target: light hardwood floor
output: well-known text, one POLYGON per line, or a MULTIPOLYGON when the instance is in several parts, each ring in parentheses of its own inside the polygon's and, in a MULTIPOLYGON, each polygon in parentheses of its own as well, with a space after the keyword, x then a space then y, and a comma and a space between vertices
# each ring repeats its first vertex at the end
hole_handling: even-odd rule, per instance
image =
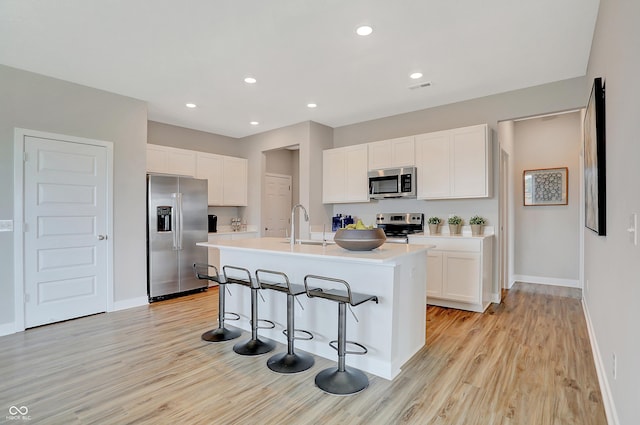
MULTIPOLYGON (((9 406, 28 407, 32 424, 401 424, 580 424, 607 424, 580 301, 580 290, 517 283, 500 305, 493 304, 484 315, 429 306, 427 316, 427 345, 404 366, 400 375, 392 382, 370 375, 370 387, 358 395, 346 397, 327 395, 314 386, 315 373, 336 363, 319 357, 311 370, 287 377, 270 371, 264 364, 271 354, 254 357, 238 356, 231 350, 235 341, 208 344, 200 339, 201 333, 215 326, 217 290, 113 313, 97 315, 29 330, 0 338, 0 423, 26 423, 9 419, 9 406)), ((277 352, 287 348, 279 343, 277 352)))

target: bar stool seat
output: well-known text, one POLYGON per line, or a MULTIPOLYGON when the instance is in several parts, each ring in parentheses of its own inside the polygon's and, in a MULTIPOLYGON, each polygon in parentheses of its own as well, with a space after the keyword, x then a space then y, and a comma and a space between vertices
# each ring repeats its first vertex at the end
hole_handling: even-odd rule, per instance
POLYGON ((231 340, 237 338, 241 335, 241 331, 235 328, 231 329, 225 327, 225 320, 239 320, 240 316, 236 313, 228 312, 225 311, 225 300, 226 282, 220 276, 216 267, 212 265, 194 263, 193 267, 197 278, 209 280, 218 283, 219 287, 218 327, 202 334, 201 338, 206 341, 211 342, 219 342, 231 340), (211 274, 210 269, 214 270, 215 274, 211 274), (225 317, 229 315, 232 317, 225 317))
POLYGON ((306 289, 304 285, 294 284, 290 282, 288 276, 282 272, 259 269, 255 273, 257 282, 261 288, 266 289, 273 290, 287 294, 287 327, 282 333, 287 336, 287 341, 288 349, 286 353, 280 353, 275 355, 268 359, 267 366, 272 370, 279 373, 297 373, 311 368, 315 362, 313 357, 308 354, 294 351, 294 339, 301 339, 308 340, 313 339, 313 335, 309 331, 295 329, 294 324, 294 303, 295 297, 306 293, 306 289), (305 337, 295 336, 296 332, 305 333, 305 337))
POLYGON ((307 275, 304 279, 304 284, 307 295, 311 298, 317 297, 333 301, 338 303, 338 339, 330 342, 330 346, 338 351, 338 367, 324 369, 316 375, 315 384, 322 390, 330 394, 339 395, 351 395, 362 391, 368 387, 369 383, 367 376, 359 369, 346 366, 345 360, 346 354, 355 354, 362 355, 367 353, 367 348, 362 344, 346 339, 346 305, 356 306, 368 301, 374 301, 378 304, 378 296, 352 292, 350 286, 345 280, 315 275, 307 275), (325 287, 309 288, 309 281, 323 282, 325 287), (347 350, 347 344, 352 344, 359 348, 359 352, 347 350), (336 290, 336 286, 346 288, 336 290))
POLYGON ((274 328, 275 324, 271 321, 262 319, 258 319, 258 292, 260 288, 255 279, 251 279, 251 273, 247 269, 235 266, 225 265, 223 268, 224 279, 227 284, 238 284, 244 286, 249 287, 251 291, 251 322, 252 336, 248 341, 240 342, 234 345, 233 349, 237 354, 251 356, 264 354, 271 351, 275 348, 275 342, 266 338, 260 339, 258 335, 258 329, 274 328), (264 322, 269 324, 269 326, 259 326, 257 322, 264 322))

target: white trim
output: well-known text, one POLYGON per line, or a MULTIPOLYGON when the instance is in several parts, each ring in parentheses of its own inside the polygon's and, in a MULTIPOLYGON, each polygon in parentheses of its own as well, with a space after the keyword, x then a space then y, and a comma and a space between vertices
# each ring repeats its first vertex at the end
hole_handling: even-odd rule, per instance
POLYGON ((575 279, 568 279, 548 277, 513 274, 513 280, 514 284, 517 281, 531 283, 548 285, 557 286, 580 288, 579 280, 575 279))
POLYGON ((497 303, 497 304, 501 303, 501 295, 499 294, 493 293, 491 296, 491 302, 493 303, 497 303))
POLYGON ((595 335, 587 305, 583 297, 582 301, 582 305, 593 355, 596 370, 606 416, 608 425, 618 425, 620 424, 609 384, 607 377, 606 372, 595 335))
POLYGON ((136 297, 138 298, 133 298, 121 300, 115 302, 111 311, 116 311, 123 310, 136 307, 144 306, 149 304, 148 297, 136 297))
POLYGON ((107 218, 106 223, 108 237, 106 241, 107 245, 107 290, 106 311, 112 311, 114 307, 113 254, 113 143, 111 142, 20 128, 15 127, 14 132, 14 328, 16 332, 25 331, 24 302, 24 160, 24 140, 27 136, 71 142, 103 147, 106 149, 107 218))
POLYGON ((9 323, 0 324, 0 336, 10 335, 11 334, 16 333, 15 324, 16 323, 11 322, 9 323))

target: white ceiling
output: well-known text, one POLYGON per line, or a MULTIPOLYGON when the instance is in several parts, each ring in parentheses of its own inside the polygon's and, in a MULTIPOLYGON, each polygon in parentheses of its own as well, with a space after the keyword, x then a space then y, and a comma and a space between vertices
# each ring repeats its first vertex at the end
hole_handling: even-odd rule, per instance
POLYGON ((599 0, 455 0, 54 0, 0 0, 0 63, 147 101, 150 120, 236 137, 241 137, 308 120, 334 127, 584 75, 586 71, 599 0), (355 35, 355 28, 360 24, 370 24, 375 30, 368 38, 355 35), (432 87, 410 90, 408 86, 431 80, 432 87), (407 75, 420 70, 425 76, 416 82, 407 75), (249 85, 242 80, 249 75, 257 78, 257 84, 249 85), (198 109, 186 109, 186 102, 197 103, 198 109), (310 101, 319 104, 314 110, 305 107, 310 101))

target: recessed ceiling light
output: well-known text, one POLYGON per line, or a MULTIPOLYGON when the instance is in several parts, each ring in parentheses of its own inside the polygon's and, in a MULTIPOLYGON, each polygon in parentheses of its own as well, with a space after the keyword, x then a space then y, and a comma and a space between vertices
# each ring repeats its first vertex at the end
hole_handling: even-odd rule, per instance
POLYGON ((244 78, 244 81, 249 84, 254 84, 258 81, 255 78, 251 77, 248 77, 244 78))
POLYGON ((317 106, 317 104, 315 103, 308 103, 307 106, 309 108, 316 108, 317 106))
POLYGON ((192 103, 187 103, 184 105, 188 108, 196 108, 197 106, 196 104, 192 103))
POLYGON ((250 125, 255 126, 259 125, 259 122, 255 121, 251 121, 250 124, 250 125))
POLYGON ((361 36, 367 36, 369 35, 373 32, 373 28, 372 27, 367 25, 362 25, 364 26, 361 26, 356 29, 356 33, 361 36))
POLYGON ((424 75, 420 72, 415 72, 411 74, 410 73, 410 78, 413 79, 418 79, 422 77, 424 75))

